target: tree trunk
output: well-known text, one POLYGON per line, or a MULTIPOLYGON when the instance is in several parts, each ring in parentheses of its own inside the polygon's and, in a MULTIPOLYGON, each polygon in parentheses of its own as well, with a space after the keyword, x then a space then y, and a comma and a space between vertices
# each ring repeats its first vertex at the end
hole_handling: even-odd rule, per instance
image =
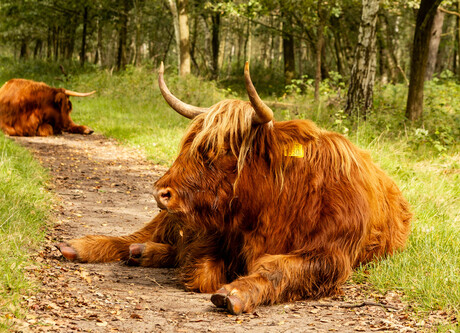
POLYGON ((19 59, 23 60, 27 60, 28 58, 29 53, 28 48, 28 44, 26 39, 25 38, 21 40, 21 44, 20 49, 19 59))
POLYGON ((87 29, 88 11, 88 7, 86 6, 84 7, 83 18, 83 23, 82 40, 81 44, 80 61, 81 66, 85 66, 84 65, 86 58, 86 41, 87 29))
POLYGON ((54 60, 57 61, 59 57, 59 53, 60 43, 59 39, 60 31, 59 27, 54 27, 53 30, 53 36, 54 54, 54 60))
POLYGON ((65 28, 66 41, 63 45, 63 50, 62 54, 63 54, 65 59, 70 60, 72 59, 75 47, 76 34, 77 22, 77 18, 74 16, 71 17, 70 24, 65 28))
POLYGON ((340 41, 340 37, 339 32, 334 29, 333 31, 334 37, 334 47, 336 59, 336 63, 337 71, 340 75, 344 76, 343 64, 342 53, 342 49, 340 41))
POLYGON ((174 34, 171 32, 169 35, 168 41, 166 45, 165 49, 163 53, 162 61, 165 62, 166 62, 166 60, 170 47, 171 46, 174 34))
MULTIPOLYGON (((238 66, 241 62, 242 50, 243 49, 242 44, 243 46, 245 42, 244 38, 243 33, 238 33, 237 52, 237 62, 238 66)), ((244 29, 244 21, 242 24, 240 20, 238 25, 241 29, 242 30, 238 29, 238 30, 243 31, 244 29)))
MULTIPOLYGON (((458 73, 458 77, 460 80, 460 16, 457 16, 456 22, 457 24, 456 34, 457 46, 457 57, 456 68, 458 73)), ((460 14, 460 0, 458 0, 457 5, 457 10, 460 14)))
POLYGON ((178 56, 178 67, 180 76, 185 76, 190 74, 191 68, 190 46, 187 8, 188 0, 176 0, 168 0, 173 18, 174 27, 176 40, 178 56))
POLYGON ((357 115, 366 118, 368 111, 372 108, 373 100, 373 88, 375 79, 376 63, 376 26, 380 2, 380 0, 362 0, 362 13, 358 39, 358 44, 356 48, 355 55, 354 64, 352 68, 345 111, 349 115, 357 115))
POLYGON ((48 27, 47 40, 47 56, 46 54, 47 59, 51 59, 52 49, 52 34, 51 27, 48 27))
MULTIPOLYGON (((270 42, 269 49, 268 61, 266 66, 271 69, 274 63, 275 51, 275 47, 276 39, 277 35, 273 34, 273 32, 271 32, 270 35, 270 42)), ((274 20, 272 15, 270 19, 271 21, 270 25, 273 26, 274 26, 274 20)))
POLYGON ((143 40, 142 35, 142 21, 143 7, 145 2, 142 0, 135 0, 134 3, 135 13, 134 17, 135 27, 135 42, 134 40, 135 47, 133 59, 133 64, 137 66, 142 62, 143 55, 142 54, 142 44, 143 40))
POLYGON ((317 38, 315 48, 315 84, 314 97, 315 101, 319 101, 319 93, 320 83, 322 79, 322 75, 321 71, 322 67, 322 56, 324 45, 324 33, 325 19, 325 15, 322 10, 321 6, 323 2, 319 0, 317 6, 318 23, 317 30, 317 38))
POLYGON ((97 28, 97 37, 96 52, 94 60, 94 64, 102 64, 104 63, 103 58, 103 54, 102 47, 103 49, 102 40, 102 25, 100 17, 99 19, 98 17, 96 22, 97 28))
POLYGON ((36 41, 34 49, 34 59, 38 59, 36 58, 40 56, 41 59, 42 47, 43 43, 41 39, 39 37, 36 41))
POLYGON ((219 72, 219 63, 218 65, 219 57, 219 53, 220 41, 219 37, 221 22, 220 17, 220 13, 216 12, 211 15, 212 25, 211 29, 212 33, 212 39, 211 43, 212 47, 212 73, 211 77, 213 80, 217 80, 219 72))
POLYGON ((406 110, 406 116, 409 120, 414 121, 420 119, 423 113, 423 97, 424 81, 427 64, 429 46, 431 35, 433 21, 437 11, 437 9, 442 0, 422 0, 418 12, 417 16, 412 50, 410 79, 408 96, 406 110))
POLYGON ((425 76, 425 80, 431 80, 435 70, 436 66, 437 59, 439 46, 441 39, 442 30, 444 21, 444 13, 438 9, 433 20, 431 32, 431 36, 429 44, 429 49, 428 53, 427 66, 425 76))
POLYGON ((178 62, 178 73, 180 73, 180 69, 181 65, 180 60, 180 35, 179 20, 177 7, 176 0, 168 0, 168 1, 173 19, 173 23, 175 36, 177 52, 178 56, 177 58, 178 62))
POLYGON ((315 68, 314 97, 315 101, 319 101, 319 93, 320 83, 322 78, 321 71, 321 67, 322 51, 324 43, 324 39, 323 28, 322 23, 318 28, 318 32, 316 45, 315 50, 315 68))
POLYGON ((381 32, 379 28, 379 30, 377 33, 377 46, 378 62, 377 60, 379 70, 378 73, 380 76, 380 81, 385 84, 387 83, 389 79, 388 68, 387 64, 388 62, 385 51, 386 46, 381 32))
POLYGON ((389 25, 387 16, 384 14, 379 16, 380 19, 379 22, 381 30, 380 31, 380 35, 382 39, 383 49, 382 49, 384 57, 386 61, 386 67, 388 74, 389 82, 393 83, 397 82, 399 73, 398 68, 399 64, 397 62, 398 60, 395 51, 396 46, 392 38, 396 33, 391 29, 389 25))
POLYGON ((199 76, 200 74, 200 69, 196 60, 195 53, 197 41, 198 23, 198 16, 195 16, 193 21, 192 34, 190 49, 190 52, 191 60, 198 74, 199 76))
POLYGON ((245 61, 250 61, 251 59, 252 39, 251 26, 251 22, 248 17, 247 21, 246 40, 245 38, 244 45, 244 51, 245 61))
POLYGON ((117 61, 116 66, 117 70, 121 70, 125 68, 127 63, 126 47, 127 41, 127 31, 128 19, 129 5, 128 0, 123 0, 123 10, 120 14, 119 32, 117 57, 117 61))
POLYGON ((188 17, 188 13, 187 8, 188 0, 178 0, 179 25, 180 33, 180 52, 181 64, 179 73, 181 77, 190 74, 191 70, 190 44, 189 34, 188 17))
POLYGON ((283 30, 282 38, 282 42, 284 62, 284 71, 285 83, 286 85, 290 84, 295 76, 295 47, 294 38, 292 34, 292 24, 291 15, 282 9, 282 32, 283 30))

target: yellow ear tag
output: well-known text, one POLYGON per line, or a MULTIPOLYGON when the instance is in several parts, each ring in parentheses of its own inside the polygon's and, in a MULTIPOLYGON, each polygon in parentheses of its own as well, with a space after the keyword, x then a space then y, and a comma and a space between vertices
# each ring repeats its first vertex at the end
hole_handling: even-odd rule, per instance
POLYGON ((290 148, 289 150, 285 148, 284 152, 284 156, 288 156, 292 157, 303 158, 304 156, 304 150, 303 145, 302 145, 299 143, 294 143, 290 148))

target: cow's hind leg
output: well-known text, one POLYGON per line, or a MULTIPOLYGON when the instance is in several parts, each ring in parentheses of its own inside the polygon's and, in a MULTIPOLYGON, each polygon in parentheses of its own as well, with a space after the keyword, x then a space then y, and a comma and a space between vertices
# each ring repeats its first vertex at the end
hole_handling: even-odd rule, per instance
POLYGON ((257 306, 263 304, 272 304, 278 302, 298 300, 308 298, 317 298, 334 294, 339 292, 341 286, 351 273, 351 267, 350 260, 339 253, 329 255, 323 254, 314 255, 266 255, 257 260, 247 276, 236 279, 231 283, 225 285, 212 296, 211 300, 216 306, 227 308, 230 313, 235 314, 252 311, 257 306))

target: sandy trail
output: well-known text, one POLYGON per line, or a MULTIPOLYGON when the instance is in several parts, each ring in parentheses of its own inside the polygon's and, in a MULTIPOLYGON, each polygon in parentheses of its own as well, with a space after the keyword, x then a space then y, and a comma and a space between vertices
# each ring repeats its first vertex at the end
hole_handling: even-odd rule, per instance
POLYGON ((18 331, 47 332, 287 332, 362 332, 385 331, 410 332, 431 329, 427 322, 417 323, 408 313, 407 306, 401 303, 399 295, 393 292, 382 295, 373 294, 365 286, 348 284, 344 288, 344 295, 319 301, 304 301, 257 308, 255 312, 238 316, 232 316, 214 307, 210 301, 210 295, 187 292, 180 286, 173 269, 158 269, 126 266, 120 262, 105 264, 79 264, 66 261, 54 247, 57 242, 90 234, 100 234, 117 236, 132 233, 152 218, 158 209, 151 193, 154 182, 164 173, 165 169, 150 162, 137 150, 124 147, 98 134, 86 136, 64 134, 56 137, 14 138, 17 142, 29 149, 52 175, 51 188, 58 198, 55 217, 55 224, 51 229, 46 243, 34 256, 38 264, 26 268, 29 276, 41 283, 40 291, 32 296, 26 296, 24 301, 29 309, 27 318, 18 322, 18 331), (358 304, 364 301, 370 301, 388 306, 367 306, 344 308, 345 304, 358 304))

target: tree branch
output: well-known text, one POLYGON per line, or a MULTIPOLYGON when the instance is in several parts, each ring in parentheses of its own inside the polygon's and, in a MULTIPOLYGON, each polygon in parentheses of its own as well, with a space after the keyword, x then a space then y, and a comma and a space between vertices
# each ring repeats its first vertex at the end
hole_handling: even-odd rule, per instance
POLYGON ((311 303, 307 304, 316 307, 332 307, 336 306, 340 308, 355 308, 367 306, 379 306, 388 309, 400 310, 400 308, 390 305, 369 301, 363 301, 360 303, 353 304, 347 303, 341 303, 337 304, 329 303, 311 303))
POLYGON ((460 17, 460 13, 452 11, 450 11, 444 8, 439 6, 438 9, 443 12, 449 14, 455 15, 459 17, 460 17))

